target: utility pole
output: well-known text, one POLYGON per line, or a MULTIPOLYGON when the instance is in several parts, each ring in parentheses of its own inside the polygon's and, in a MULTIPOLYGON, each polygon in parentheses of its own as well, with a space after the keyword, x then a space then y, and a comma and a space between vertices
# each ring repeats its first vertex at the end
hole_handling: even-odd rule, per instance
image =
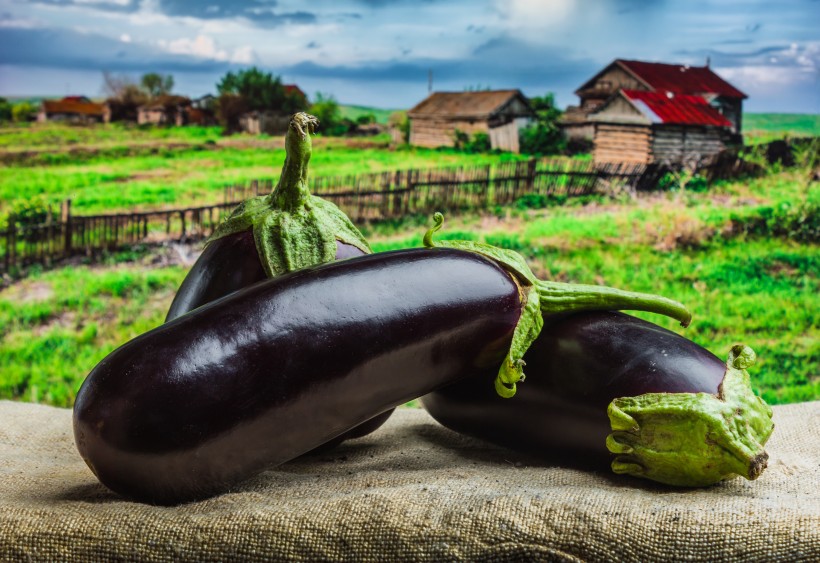
POLYGON ((432 69, 428 69, 428 93, 432 93, 433 85, 433 73, 432 69))

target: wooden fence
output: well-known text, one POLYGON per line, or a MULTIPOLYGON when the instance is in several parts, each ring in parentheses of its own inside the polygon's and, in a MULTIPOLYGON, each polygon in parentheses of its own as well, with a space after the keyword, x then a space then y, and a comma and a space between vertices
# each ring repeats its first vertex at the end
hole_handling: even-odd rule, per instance
POLYGON ((154 244, 167 241, 198 240, 208 236, 234 204, 220 204, 189 208, 113 214, 73 216, 65 211, 71 205, 68 201, 63 204, 63 212, 59 219, 53 219, 50 213, 46 223, 27 226, 11 226, 4 231, 0 231, 0 273, 10 273, 33 264, 41 264, 49 266, 56 261, 74 256, 93 256, 133 244, 154 244))
MULTIPOLYGON (((414 214, 431 214, 436 211, 455 212, 511 204, 524 195, 560 195, 570 197, 591 194, 605 185, 617 184, 637 189, 656 184, 655 167, 641 164, 610 164, 598 167, 593 162, 562 159, 533 160, 478 166, 394 171, 351 176, 319 177, 310 179, 310 192, 334 202, 355 222, 379 221, 414 214)), ((224 198, 225 203, 240 201, 261 193, 269 193, 274 180, 243 186, 230 186, 225 189, 224 198)))
MULTIPOLYGON (((603 188, 610 192, 623 188, 640 191, 657 189, 660 178, 670 169, 656 164, 620 164, 596 165, 591 161, 559 159, 533 159, 523 161, 481 166, 396 171, 349 176, 311 178, 311 192, 334 202, 355 222, 379 221, 414 214, 431 214, 436 211, 455 212, 510 204, 527 195, 544 196, 557 195, 571 197, 589 194, 603 188)), ((32 264, 50 265, 54 261, 78 255, 90 256, 134 244, 151 244, 169 241, 199 240, 207 237, 235 205, 251 196, 270 193, 276 179, 253 180, 247 185, 226 187, 223 203, 198 207, 100 215, 71 215, 70 202, 65 202, 58 219, 49 213, 47 223, 28 226, 11 226, 0 233, 0 274, 12 273, 32 264)), ((752 173, 762 166, 746 160, 740 151, 725 151, 703 165, 702 173, 710 180, 752 173)), ((775 142, 756 149, 766 151, 763 157, 770 162, 790 156, 791 146, 801 142, 806 150, 817 150, 817 137, 788 141, 784 148, 775 142)))

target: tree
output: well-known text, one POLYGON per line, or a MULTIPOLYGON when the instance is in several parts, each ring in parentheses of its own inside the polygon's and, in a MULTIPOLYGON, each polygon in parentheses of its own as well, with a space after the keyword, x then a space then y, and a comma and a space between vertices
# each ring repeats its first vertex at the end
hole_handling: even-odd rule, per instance
POLYGON ((266 73, 255 67, 241 70, 236 73, 228 72, 216 86, 220 96, 227 95, 241 96, 249 109, 261 111, 283 109, 285 98, 285 92, 280 78, 270 73, 266 73))
POLYGON ((563 112, 555 106, 554 94, 548 92, 545 96, 529 98, 530 104, 536 115, 536 122, 520 131, 520 149, 522 153, 543 155, 560 153, 566 148, 566 141, 563 133, 558 124, 563 112))
POLYGON ((338 102, 333 95, 316 92, 315 101, 310 107, 308 111, 319 119, 320 126, 320 130, 323 134, 331 136, 343 135, 356 125, 342 118, 338 102))
POLYGON ((103 92, 107 99, 117 101, 122 104, 135 107, 143 104, 148 101, 148 97, 144 90, 138 85, 134 79, 126 75, 115 75, 104 70, 103 75, 103 92))
POLYGON ((174 84, 174 80, 172 75, 163 75, 156 73, 147 73, 142 76, 141 81, 141 86, 146 93, 153 98, 170 94, 174 84))
POLYGON ((0 122, 5 121, 10 121, 12 117, 12 107, 10 103, 4 98, 0 98, 0 122))
POLYGON ((12 114, 12 119, 16 122, 22 122, 31 121, 34 119, 36 112, 36 108, 30 103, 25 101, 13 105, 11 110, 12 114))

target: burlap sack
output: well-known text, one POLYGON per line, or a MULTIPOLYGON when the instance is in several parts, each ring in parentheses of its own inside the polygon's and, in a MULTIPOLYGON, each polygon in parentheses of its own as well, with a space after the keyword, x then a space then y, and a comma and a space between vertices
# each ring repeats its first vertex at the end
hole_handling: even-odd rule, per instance
POLYGON ((267 472, 233 492, 202 502, 168 508, 125 502, 99 484, 77 454, 72 439, 70 410, 0 401, 0 560, 155 561, 297 560, 394 561, 539 561, 614 560, 637 561, 820 561, 820 402, 775 407, 776 430, 769 444, 769 469, 755 483, 738 479, 704 490, 676 490, 614 475, 549 466, 528 457, 462 437, 436 424, 423 410, 401 409, 377 433, 324 454, 312 455, 267 472))

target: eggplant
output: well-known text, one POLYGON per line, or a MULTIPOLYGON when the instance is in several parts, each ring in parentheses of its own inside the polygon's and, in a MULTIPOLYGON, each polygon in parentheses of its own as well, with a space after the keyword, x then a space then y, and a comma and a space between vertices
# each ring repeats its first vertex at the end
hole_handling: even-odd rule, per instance
MULTIPOLYGON (((505 259, 456 249, 431 248, 370 255, 316 266, 268 279, 215 301, 141 335, 112 352, 91 371, 78 392, 73 413, 75 442, 82 457, 103 484, 124 496, 149 503, 172 504, 206 497, 229 489, 253 475, 301 455, 388 410, 466 376, 497 373, 496 389, 506 394, 514 390, 508 371, 520 369, 520 346, 533 331, 532 288, 505 259)), ((540 309, 546 314, 581 308, 632 307, 670 314, 685 321, 690 317, 683 305, 661 297, 624 292, 603 287, 556 284, 538 289, 540 309)))
POLYGON ((502 400, 488 389, 489 375, 482 374, 439 389, 421 399, 422 406, 440 423, 457 432, 558 462, 591 467, 606 467, 613 453, 612 470, 675 486, 706 486, 736 475, 755 480, 765 468, 768 456, 763 448, 773 429, 770 408, 752 392, 747 371, 755 356, 749 347, 735 346, 725 363, 708 350, 675 333, 633 316, 611 311, 591 311, 574 314, 549 321, 524 357, 529 377, 514 398, 502 400))
MULTIPOLYGON (((175 295, 165 319, 171 321, 198 307, 273 276, 313 264, 359 256, 371 252, 363 236, 334 204, 309 194, 307 180, 312 149, 310 135, 318 122, 315 117, 298 112, 291 119, 286 137, 286 160, 278 183, 272 194, 256 198, 239 206, 208 240, 205 249, 189 271, 175 295)), ((344 440, 363 436, 377 429, 388 419, 392 411, 383 414, 337 438, 328 447, 339 444, 344 440)))
MULTIPOLYGON (((242 231, 213 240, 208 242, 204 250, 187 274, 176 294, 166 316, 166 323, 196 308, 268 278, 258 254, 252 231, 242 231)), ((337 241, 334 259, 338 260, 362 255, 366 253, 354 246, 337 241)))
POLYGON ((292 115, 285 138, 286 158, 279 180, 270 194, 249 199, 237 206, 225 221, 218 226, 206 243, 206 247, 183 281, 166 315, 166 323, 195 308, 266 278, 313 265, 372 252, 367 241, 344 213, 331 202, 310 194, 308 185, 309 163, 312 153, 311 134, 319 123, 315 117, 305 113, 292 115))

